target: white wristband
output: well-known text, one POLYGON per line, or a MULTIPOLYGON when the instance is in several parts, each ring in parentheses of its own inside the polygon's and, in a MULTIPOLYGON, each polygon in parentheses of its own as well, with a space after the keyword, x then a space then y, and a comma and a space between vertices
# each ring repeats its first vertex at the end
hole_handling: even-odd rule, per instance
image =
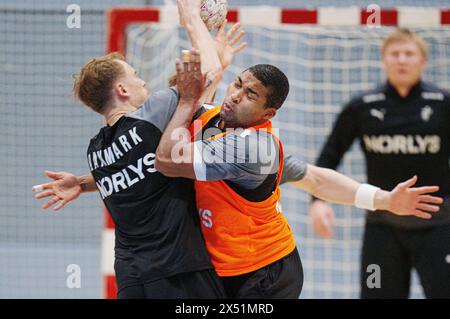
POLYGON ((359 208, 365 209, 373 211, 375 210, 374 204, 375 194, 378 189, 379 191, 379 188, 369 184, 361 184, 358 189, 355 196, 355 201, 354 205, 359 208))

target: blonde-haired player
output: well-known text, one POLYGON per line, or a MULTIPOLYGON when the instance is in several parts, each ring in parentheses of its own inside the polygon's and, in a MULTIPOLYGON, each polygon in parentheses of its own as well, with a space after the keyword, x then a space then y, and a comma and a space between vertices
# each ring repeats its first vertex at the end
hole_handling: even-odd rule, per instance
MULTIPOLYGON (((34 191, 41 191, 35 198, 54 197, 42 207, 47 208, 54 205, 57 211, 82 192, 98 190, 103 201, 116 225, 115 260, 115 270, 119 298, 225 298, 222 285, 215 272, 206 250, 201 232, 193 194, 193 183, 184 179, 168 178, 157 172, 154 166, 156 150, 161 136, 167 123, 177 106, 206 100, 222 77, 223 63, 230 63, 234 55, 244 48, 245 44, 234 46, 242 35, 234 36, 240 25, 224 35, 224 24, 215 41, 211 37, 198 13, 180 8, 180 14, 184 16, 185 26, 196 50, 190 50, 190 61, 185 63, 186 80, 178 79, 177 86, 149 93, 144 82, 120 54, 114 53, 91 60, 82 68, 74 86, 75 95, 87 106, 104 117, 106 125, 92 138, 87 151, 87 158, 91 173, 85 176, 77 177, 65 172, 46 172, 47 176, 55 181, 34 187, 34 191), (201 70, 208 77, 209 84, 204 96, 197 96, 199 82, 189 80, 202 77, 201 70), (200 71, 200 57, 206 61, 200 71)), ((186 7, 194 10, 192 4, 186 7)))

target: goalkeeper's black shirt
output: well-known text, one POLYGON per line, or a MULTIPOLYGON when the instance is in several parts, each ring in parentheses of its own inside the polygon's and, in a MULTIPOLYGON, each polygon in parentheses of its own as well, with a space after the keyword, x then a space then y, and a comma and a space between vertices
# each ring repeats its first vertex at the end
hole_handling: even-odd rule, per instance
POLYGON ((115 259, 115 270, 119 290, 126 287, 171 276, 180 273, 213 268, 209 258, 201 232, 198 215, 196 209, 193 180, 165 177, 154 169, 155 155, 162 133, 175 110, 178 102, 178 93, 173 89, 167 89, 155 93, 137 110, 124 116, 112 126, 103 127, 91 141, 87 152, 88 162, 102 198, 116 226, 115 259))
POLYGON ((439 213, 434 214, 432 220, 423 220, 413 216, 405 217, 399 217, 387 212, 368 212, 368 222, 379 222, 405 228, 418 228, 446 223, 450 223, 450 209, 449 205, 450 185, 450 169, 449 165, 450 149, 450 97, 449 93, 427 83, 419 82, 412 89, 406 97, 402 98, 393 86, 387 83, 350 101, 338 117, 333 129, 317 161, 317 165, 334 169, 338 166, 345 152, 349 149, 355 138, 359 139, 360 144, 365 156, 368 182, 386 190, 391 190, 399 183, 417 175, 418 179, 416 186, 437 185, 441 188, 436 195, 447 198, 439 213))

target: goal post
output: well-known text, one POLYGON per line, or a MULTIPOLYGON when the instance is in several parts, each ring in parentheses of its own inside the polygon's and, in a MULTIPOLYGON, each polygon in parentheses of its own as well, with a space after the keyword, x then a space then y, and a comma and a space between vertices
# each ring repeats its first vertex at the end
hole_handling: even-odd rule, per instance
MULTIPOLYGON (((280 129, 280 137, 284 144, 285 151, 310 163, 314 162, 342 106, 358 93, 371 89, 384 80, 384 76, 379 51, 383 38, 397 26, 408 26, 425 38, 429 45, 430 53, 425 79, 450 90, 450 9, 399 7, 377 12, 357 7, 340 8, 296 9, 252 6, 228 9, 228 23, 240 21, 245 32, 248 48, 238 55, 224 75, 224 79, 217 93, 217 103, 224 97, 227 84, 238 74, 253 64, 267 63, 276 65, 287 74, 291 85, 289 97, 273 122, 274 126, 280 129)), ((365 217, 363 210, 336 205, 332 206, 336 215, 335 237, 329 240, 322 240, 313 233, 307 213, 309 196, 289 186, 282 186, 282 204, 284 213, 292 227, 304 267, 304 284, 301 298, 359 298, 359 257, 365 217)), ((150 91, 166 87, 168 78, 174 73, 174 62, 180 51, 190 46, 185 33, 178 25, 178 15, 176 7, 123 7, 113 8, 107 12, 107 52, 120 51, 149 85, 150 91)), ((114 233, 113 224, 107 213, 103 241, 103 267, 105 297, 115 297, 113 262, 114 233)), ((338 170, 362 182, 365 181, 364 160, 358 146, 354 143, 338 170)), ((412 297, 422 295, 416 280, 413 284, 412 297)))

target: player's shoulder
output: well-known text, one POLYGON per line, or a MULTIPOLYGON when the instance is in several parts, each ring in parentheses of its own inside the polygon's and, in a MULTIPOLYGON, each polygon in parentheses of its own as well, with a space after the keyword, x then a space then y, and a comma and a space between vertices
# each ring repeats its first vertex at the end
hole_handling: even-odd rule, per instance
POLYGON ((154 110, 158 110, 158 108, 163 108, 161 109, 167 108, 168 104, 177 104, 179 97, 178 91, 177 91, 176 87, 168 87, 151 93, 148 97, 143 104, 134 111, 128 114, 128 116, 137 117, 144 117, 144 114, 154 110))
POLYGON ((193 117, 194 120, 198 118, 205 113, 215 108, 216 106, 212 104, 206 103, 204 103, 195 113, 193 117))
POLYGON ((90 140, 88 148, 91 149, 99 149, 103 143, 103 138, 105 130, 109 127, 106 126, 102 128, 101 128, 98 133, 93 136, 90 140))
POLYGON ((274 137, 275 132, 264 129, 256 129, 251 127, 249 128, 243 128, 229 129, 227 133, 224 138, 227 144, 241 150, 245 153, 260 152, 262 149, 273 150, 279 149, 277 143, 274 137))
POLYGON ((385 85, 383 84, 379 84, 376 88, 364 92, 355 97, 351 102, 361 104, 371 104, 380 102, 386 100, 385 85))
POLYGON ((434 84, 427 82, 422 82, 422 89, 421 96, 422 94, 422 99, 427 100, 439 101, 446 102, 450 102, 450 92, 434 84))
MULTIPOLYGON (((273 130, 248 128, 244 129, 235 129, 230 144, 236 147, 236 153, 246 157, 244 166, 248 167, 249 163, 251 167, 258 168, 262 165, 266 165, 270 163, 274 164, 278 162, 279 156, 279 147, 275 139, 274 134, 277 135, 273 130), (254 162, 250 161, 254 158, 254 162)), ((278 165, 268 165, 274 169, 278 169, 278 165)), ((275 172, 271 172, 271 174, 275 172)))
POLYGON ((273 156, 278 154, 278 143, 274 136, 279 136, 275 127, 270 130, 266 129, 259 129, 249 128, 247 129, 243 129, 236 131, 239 135, 238 139, 244 143, 240 143, 246 146, 252 152, 258 152, 260 155, 263 161, 273 157, 273 156), (261 155, 263 150, 267 151, 267 154, 261 155), (245 139, 245 143, 243 142, 245 139))
POLYGON ((232 129, 231 136, 233 136, 237 138, 237 139, 258 140, 265 142, 267 141, 269 142, 275 139, 273 135, 277 133, 273 131, 273 129, 270 130, 266 129, 256 129, 252 127, 248 127, 250 128, 240 128, 232 129))
POLYGON ((344 109, 348 111, 355 111, 365 106, 370 106, 376 103, 384 102, 386 99, 385 87, 382 83, 376 87, 376 88, 362 92, 355 96, 345 105, 344 109))
POLYGON ((152 104, 159 103, 164 102, 162 103, 167 103, 167 101, 178 101, 179 97, 178 90, 174 87, 168 87, 151 93, 149 97, 144 104, 144 108, 146 106, 152 106, 152 104))
POLYGON ((133 111, 127 114, 126 117, 144 121, 152 124, 162 131, 163 131, 176 109, 178 102, 179 97, 178 92, 175 87, 169 87, 164 89, 153 92, 142 105, 133 111))

